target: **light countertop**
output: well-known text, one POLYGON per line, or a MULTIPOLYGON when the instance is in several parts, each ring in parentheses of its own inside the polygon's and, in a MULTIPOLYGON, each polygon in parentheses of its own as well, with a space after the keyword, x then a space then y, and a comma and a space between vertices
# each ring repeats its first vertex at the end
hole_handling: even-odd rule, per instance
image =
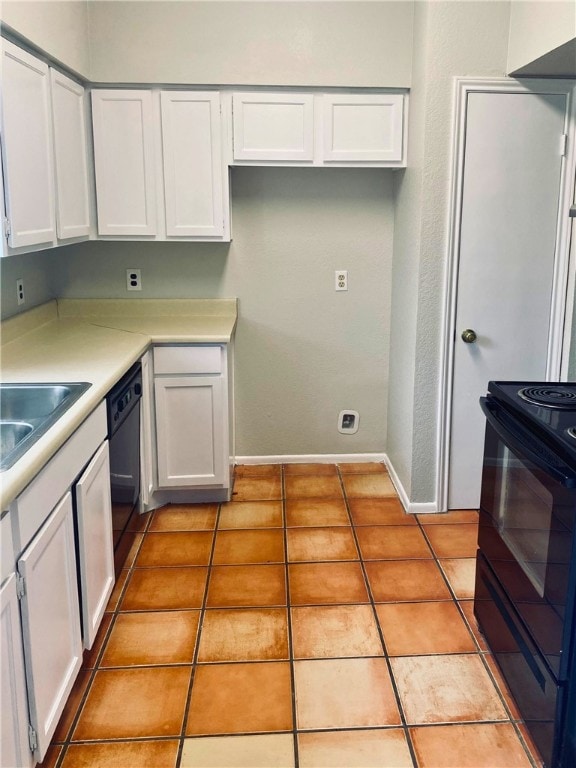
POLYGON ((13 466, 0 474, 0 513, 19 494, 107 394, 110 389, 133 363, 138 360, 152 343, 229 343, 233 337, 237 316, 237 299, 193 300, 134 300, 95 299, 90 300, 56 300, 4 321, 1 327, 0 378, 3 383, 74 382, 88 382, 92 385, 47 432, 13 466))

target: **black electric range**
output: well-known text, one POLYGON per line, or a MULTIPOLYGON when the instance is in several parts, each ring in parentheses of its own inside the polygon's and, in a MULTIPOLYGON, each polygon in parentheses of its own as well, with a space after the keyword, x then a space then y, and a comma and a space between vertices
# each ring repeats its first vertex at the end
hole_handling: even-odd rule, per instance
POLYGON ((479 624, 498 663, 547 768, 573 768, 576 764, 576 492, 576 383, 489 382, 487 396, 480 399, 486 418, 486 431, 483 463, 474 608, 479 624))

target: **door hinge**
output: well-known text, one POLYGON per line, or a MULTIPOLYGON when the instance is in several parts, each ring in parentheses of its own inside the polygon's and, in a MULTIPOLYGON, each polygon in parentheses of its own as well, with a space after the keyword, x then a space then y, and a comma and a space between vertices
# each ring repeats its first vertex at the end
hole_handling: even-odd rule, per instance
POLYGON ((26 593, 25 584, 25 579, 18 573, 16 573, 16 590, 18 599, 20 600, 24 597, 26 593))
POLYGON ((28 726, 28 734, 30 751, 35 752, 38 747, 37 733, 30 723, 28 726))
POLYGON ((4 217, 4 234, 7 239, 10 235, 11 233, 11 229, 10 220, 6 217, 4 217))
POLYGON ((568 138, 567 134, 562 134, 561 136, 560 147, 560 154, 562 157, 566 156, 567 150, 567 146, 568 138))

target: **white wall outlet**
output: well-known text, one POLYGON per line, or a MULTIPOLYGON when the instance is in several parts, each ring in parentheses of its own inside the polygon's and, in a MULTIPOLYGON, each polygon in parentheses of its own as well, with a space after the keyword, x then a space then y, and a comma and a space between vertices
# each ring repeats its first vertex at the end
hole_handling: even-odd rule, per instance
POLYGON ((142 269, 136 268, 134 269, 127 269, 126 271, 127 291, 142 291, 141 270, 142 269))
POLYGON ((18 278, 16 282, 17 300, 17 305, 23 305, 25 302, 24 286, 24 282, 22 278, 18 278))
POLYGON ((338 420, 338 431, 343 434, 354 434, 358 431, 359 423, 359 416, 358 412, 351 410, 344 410, 339 413, 338 420))
POLYGON ((347 270, 335 270, 335 291, 348 291, 348 274, 347 270))

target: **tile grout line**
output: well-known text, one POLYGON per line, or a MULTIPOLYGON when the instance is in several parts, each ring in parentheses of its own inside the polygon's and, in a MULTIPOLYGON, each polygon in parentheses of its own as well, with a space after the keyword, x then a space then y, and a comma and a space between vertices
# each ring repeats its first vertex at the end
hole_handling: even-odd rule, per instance
POLYGON ((289 572, 288 537, 287 512, 287 504, 285 484, 285 467, 281 464, 281 486, 284 548, 285 566, 285 574, 287 617, 288 643, 288 649, 291 683, 292 727, 294 758, 294 764, 295 768, 299 768, 299 755, 298 732, 297 713, 295 664, 292 634, 292 609, 289 572))
MULTIPOLYGON (((120 572, 123 570, 128 570, 128 574, 122 587, 115 606, 111 612, 104 611, 112 614, 110 624, 106 631, 92 669, 91 669, 84 693, 83 693, 62 745, 62 749, 53 768, 60 768, 64 760, 69 747, 73 743, 72 736, 78 724, 83 709, 89 694, 97 672, 100 671, 100 663, 103 656, 119 612, 119 607, 125 594, 130 577, 133 570, 136 559, 144 541, 147 532, 154 513, 152 513, 147 521, 142 533, 143 534, 134 554, 132 561, 127 569, 122 568, 120 572)), ((116 579, 115 582, 112 592, 115 589, 116 579)), ((128 554, 131 554, 132 547, 128 554)), ((50 747, 54 744, 51 742, 50 747)))
POLYGON ((375 602, 356 531, 356 527, 351 512, 343 476, 343 474, 338 466, 338 476, 340 481, 344 502, 349 519, 352 534, 358 551, 359 561, 363 576, 373 616, 379 636, 391 683, 399 713, 402 727, 412 761, 414 766, 418 764, 408 725, 394 675, 384 636, 377 613, 375 602))
MULTIPOLYGON (((69 747, 73 743, 72 736, 76 728, 96 675, 100 668, 100 662, 104 653, 118 614, 118 610, 128 584, 129 577, 127 576, 113 611, 103 611, 112 614, 109 625, 104 634, 101 645, 92 668, 87 670, 89 674, 85 689, 80 699, 74 715, 66 732, 66 737, 60 742, 51 741, 49 748, 53 746, 62 746, 60 753, 54 764, 54 768, 60 768, 63 762, 69 747)), ((143 534, 130 565, 127 569, 121 568, 120 573, 124 570, 131 572, 147 532, 150 525, 151 515, 142 531, 136 531, 143 534)), ((117 579, 115 579, 112 593, 115 588, 117 579)), ((81 665, 78 675, 83 670, 81 665)), ((61 712, 60 719, 65 714, 61 712)), ((95 641, 99 638, 97 633, 95 641)), ((131 548, 128 554, 132 552, 131 548)))
MULTIPOLYGON (((111 614, 110 623, 106 630, 92 668, 84 671, 89 672, 85 690, 63 741, 50 745, 61 748, 54 764, 55 768, 60 768, 65 759, 70 744, 115 743, 119 741, 142 742, 157 740, 178 742, 175 768, 179 766, 181 762, 196 670, 199 668, 198 657, 204 621, 207 614, 207 598, 214 562, 215 548, 222 508, 220 503, 217 510, 204 590, 197 631, 192 664, 142 664, 137 667, 164 667, 185 666, 191 668, 180 736, 150 736, 116 739, 87 739, 72 743, 71 738, 80 718, 97 672, 102 670, 100 665, 120 613, 120 608, 134 571, 138 554, 148 534, 156 511, 152 512, 145 526, 114 609, 106 612, 111 614)), ((479 655, 507 715, 509 720, 480 721, 476 720, 440 723, 441 725, 484 724, 500 725, 511 724, 533 768, 540 768, 541 764, 535 761, 520 728, 523 720, 513 718, 505 698, 487 661, 489 655, 483 651, 475 634, 445 573, 422 524, 418 516, 416 520, 451 596, 450 601, 456 604, 457 610, 474 642, 477 650, 469 653, 479 655)), ((344 474, 337 468, 341 491, 349 521, 348 526, 353 535, 367 593, 389 673, 401 720, 401 725, 414 766, 418 764, 409 729, 416 727, 429 728, 440 724, 431 723, 408 725, 403 709, 376 609, 376 605, 357 536, 357 526, 353 519, 344 483, 344 474)), ((288 662, 290 666, 293 727, 292 728, 295 768, 299 767, 298 740, 299 731, 296 716, 295 659, 294 655, 289 570, 287 504, 285 485, 285 469, 282 464, 280 470, 282 527, 283 533, 288 644, 288 662)), ((302 732, 334 733, 351 730, 349 726, 306 729, 302 732)), ((388 730, 399 726, 395 724, 352 728, 355 731, 388 730)), ((215 734, 205 734, 225 737, 257 734, 249 730, 245 733, 215 734)), ((370 657, 348 656, 329 658, 383 658, 379 655, 370 657)), ((334 562, 328 560, 303 562, 334 562)), ((257 658, 250 663, 262 663, 257 658)))
POLYGON ((475 652, 478 656, 494 687, 508 717, 508 721, 496 721, 499 722, 507 722, 512 725, 517 735, 521 737, 520 741, 529 760, 533 768, 538 768, 538 764, 529 749, 525 740, 522 736, 517 720, 512 716, 512 712, 500 687, 486 659, 486 655, 491 651, 485 651, 480 647, 480 643, 472 630, 456 595, 441 565, 440 560, 436 553, 432 544, 429 539, 424 525, 417 515, 417 522, 432 552, 434 561, 439 569, 459 613, 463 619, 470 634, 478 650, 475 652))
POLYGON ((192 696, 193 687, 198 663, 198 657, 204 621, 206 613, 206 608, 208 592, 211 578, 214 554, 218 529, 222 506, 219 502, 217 509, 213 532, 213 538, 208 562, 206 580, 196 635, 194 652, 191 665, 191 671, 190 678, 184 710, 177 754, 175 768, 179 768, 181 761, 185 741, 187 737, 186 731, 192 696))

